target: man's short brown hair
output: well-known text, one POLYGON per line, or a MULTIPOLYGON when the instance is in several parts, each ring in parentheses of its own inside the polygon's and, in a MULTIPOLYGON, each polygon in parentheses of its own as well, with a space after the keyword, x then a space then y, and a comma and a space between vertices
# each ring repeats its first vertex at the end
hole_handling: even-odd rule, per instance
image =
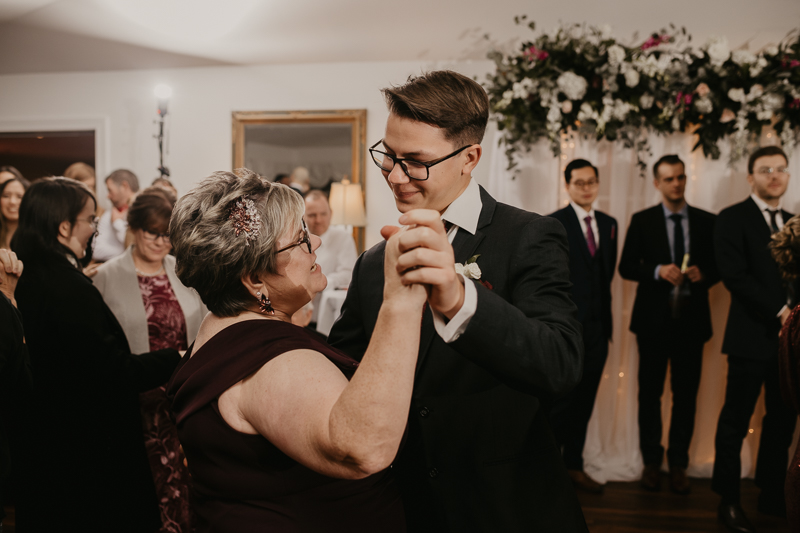
POLYGON ((782 156, 788 165, 788 158, 785 152, 779 146, 766 146, 758 149, 751 154, 748 161, 748 173, 753 175, 755 163, 759 158, 767 156, 778 155, 782 156))
POLYGON ((476 81, 453 71, 443 70, 410 77, 403 86, 386 88, 382 90, 390 112, 400 117, 428 124, 442 129, 447 140, 459 146, 480 144, 483 138, 489 115, 489 104, 486 92, 476 81))
POLYGON ((120 186, 124 183, 128 184, 132 192, 139 192, 139 184, 137 176, 132 172, 126 169, 119 169, 114 171, 106 177, 105 182, 112 181, 115 185, 120 186))

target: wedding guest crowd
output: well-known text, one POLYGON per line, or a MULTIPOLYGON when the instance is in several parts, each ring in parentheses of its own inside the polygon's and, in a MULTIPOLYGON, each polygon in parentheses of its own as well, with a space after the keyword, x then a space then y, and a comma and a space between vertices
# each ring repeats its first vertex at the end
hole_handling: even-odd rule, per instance
MULTIPOLYGON (((92 281, 122 327, 133 354, 168 349, 185 350, 194 341, 207 310, 196 291, 182 285, 175 272, 175 258, 167 254, 172 248, 169 232, 169 222, 176 199, 171 191, 157 187, 150 187, 138 194, 127 212, 128 225, 133 234, 134 243, 122 253, 99 267, 92 281)), ((169 406, 163 385, 140 394, 144 439, 161 512, 162 532, 183 533, 191 531, 189 505, 188 472, 184 464, 176 427, 169 414, 169 406)))
POLYGON ((34 373, 34 387, 21 435, 24 440, 19 465, 25 472, 15 508, 18 531, 54 531, 76 529, 89 532, 115 531, 137 533, 156 530, 160 524, 156 495, 145 451, 138 394, 166 383, 180 359, 177 349, 133 355, 123 329, 90 280, 83 275, 78 264, 96 227, 96 201, 90 189, 80 182, 64 178, 44 178, 31 185, 20 206, 19 225, 11 246, 25 265, 15 293, 24 324, 26 341, 34 373))
POLYGON ((135 195, 139 190, 139 182, 135 174, 128 170, 118 169, 111 173, 105 180, 108 193, 108 198, 112 205, 111 209, 104 213, 100 218, 95 241, 93 259, 100 262, 106 261, 121 254, 126 248, 126 236, 128 227, 126 219, 126 212, 135 195))

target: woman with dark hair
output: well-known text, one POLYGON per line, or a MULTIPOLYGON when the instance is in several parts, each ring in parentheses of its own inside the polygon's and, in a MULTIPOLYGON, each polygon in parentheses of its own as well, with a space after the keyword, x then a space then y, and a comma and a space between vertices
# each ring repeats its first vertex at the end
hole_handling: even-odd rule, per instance
MULTIPOLYGON (((194 341, 201 322, 207 311, 197 292, 184 286, 175 273, 175 258, 167 254, 172 248, 169 238, 169 222, 176 199, 170 191, 157 187, 149 187, 138 195, 128 210, 127 220, 134 242, 125 252, 100 266, 92 281, 120 323, 134 353, 170 348, 184 350, 194 341)), ((157 492, 162 522, 161 532, 178 533, 191 531, 188 492, 188 471, 184 465, 176 428, 169 415, 169 406, 163 385, 140 394, 145 444, 157 492)))
POLYGON ((89 240, 96 230, 95 198, 83 183, 64 178, 45 178, 34 183, 25 194, 20 209, 19 225, 11 246, 25 265, 15 293, 25 325, 26 340, 33 368, 34 390, 23 462, 26 475, 20 492, 16 515, 17 531, 24 531, 149 532, 157 530, 160 522, 155 492, 142 437, 138 394, 165 383, 180 359, 179 351, 170 349, 133 356, 121 326, 92 283, 78 267, 89 240))
MULTIPOLYGON (((404 286, 398 272, 399 236, 392 236, 378 253, 385 257, 383 305, 375 317, 375 331, 360 363, 291 323, 291 317, 328 283, 315 258, 321 239, 309 233, 303 220, 303 198, 288 186, 275 184, 242 168, 235 173, 217 172, 178 201, 170 225, 179 279, 199 292, 211 311, 203 321, 198 336, 167 387, 192 478, 192 504, 199 532, 367 532, 398 533, 406 530, 402 503, 390 467, 402 442, 409 410, 426 292, 421 285, 404 286)), ((393 230, 385 228, 383 233, 388 239, 393 230)))
POLYGON ((0 184, 0 249, 4 248, 6 249, 10 248, 10 242, 18 225, 19 215, 19 209, 22 198, 29 186, 28 182, 17 178, 13 178, 0 184))
MULTIPOLYGON (((773 257, 776 261, 787 288, 793 307, 788 319, 784 322, 779 339, 779 375, 781 391, 784 401, 800 413, 800 304, 800 292, 798 288, 800 281, 800 216, 795 216, 785 223, 783 229, 772 236, 771 248, 773 257)), ((791 460, 785 483, 785 497, 787 517, 791 532, 800 532, 800 445, 798 445, 791 460)))
POLYGON ((19 170, 12 166, 4 165, 0 167, 0 184, 15 178, 20 180, 26 187, 31 184, 23 176, 19 170))

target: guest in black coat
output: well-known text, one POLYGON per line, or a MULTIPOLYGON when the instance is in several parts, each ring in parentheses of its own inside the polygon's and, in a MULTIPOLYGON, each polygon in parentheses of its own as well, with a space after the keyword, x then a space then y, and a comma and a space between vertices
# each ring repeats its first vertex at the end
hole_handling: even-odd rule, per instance
POLYGON ((8 491, 9 483, 14 484, 14 476, 20 474, 15 454, 19 437, 19 423, 24 414, 24 406, 29 397, 31 386, 30 364, 25 343, 21 316, 17 309, 14 294, 18 279, 22 271, 22 264, 10 250, 0 248, 0 525, 5 517, 4 505, 8 503, 8 491))
POLYGON ((648 490, 660 490, 660 470, 664 457, 662 444, 661 398, 669 362, 673 403, 667 457, 670 470, 670 486, 674 493, 687 494, 690 490, 690 483, 686 475, 689 447, 693 433, 697 395, 701 374, 703 345, 712 335, 708 290, 720 280, 713 252, 713 234, 716 216, 686 204, 684 195, 686 180, 684 164, 677 155, 666 155, 653 164, 654 186, 662 193, 663 203, 634 214, 629 225, 619 266, 621 276, 638 284, 629 330, 636 334, 639 351, 639 414, 640 446, 645 466, 641 485, 648 490))
POLYGON ((732 531, 754 531, 740 506, 741 449, 756 402, 764 385, 766 407, 757 461, 756 484, 761 490, 757 510, 769 514, 785 515, 784 484, 787 469, 788 449, 792 439, 796 418, 794 410, 782 402, 778 374, 778 337, 781 324, 789 315, 788 297, 777 266, 769 249, 772 234, 778 232, 793 215, 781 208, 781 198, 788 186, 787 157, 781 149, 773 146, 761 148, 753 153, 748 162, 748 180, 753 192, 745 201, 727 208, 719 214, 715 236, 716 256, 723 282, 731 294, 731 303, 722 350, 728 357, 728 372, 725 402, 720 414, 715 441, 715 458, 712 487, 722 498, 719 510, 720 518, 732 531))
POLYGON ((19 532, 82 530, 88 532, 153 532, 160 524, 155 493, 142 437, 138 392, 164 384, 181 358, 175 349, 139 355, 131 355, 124 332, 92 283, 82 272, 78 262, 96 228, 94 195, 84 184, 59 177, 35 182, 23 199, 20 209, 20 223, 11 247, 26 264, 15 293, 25 325, 26 339, 33 367, 34 389, 26 431, 26 455, 22 460, 26 474, 17 507, 16 522, 19 532))
POLYGON ((617 256, 617 223, 615 219, 593 208, 599 189, 599 177, 597 169, 588 161, 576 158, 565 167, 566 189, 571 200, 570 205, 550 215, 562 223, 567 232, 570 254, 569 266, 572 298, 578 309, 578 318, 583 326, 584 366, 581 382, 571 393, 555 402, 551 410, 551 420, 556 437, 563 448, 564 462, 570 476, 577 487, 589 492, 600 493, 603 487, 584 472, 582 455, 589 422, 608 353, 609 341, 612 335, 611 292, 610 287, 615 271, 617 256))

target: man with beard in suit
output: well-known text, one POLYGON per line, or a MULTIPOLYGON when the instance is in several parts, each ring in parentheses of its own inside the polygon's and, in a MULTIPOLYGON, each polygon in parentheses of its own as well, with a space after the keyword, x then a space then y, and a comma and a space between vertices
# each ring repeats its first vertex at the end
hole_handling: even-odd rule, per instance
POLYGON ((570 280, 572 284, 572 298, 578 309, 578 318, 583 327, 584 367, 581 382, 570 394, 556 401, 551 411, 551 419, 556 438, 563 448, 564 463, 576 487, 591 493, 601 493, 604 487, 585 473, 582 456, 589 422, 608 353, 609 342, 612 332, 611 297, 610 285, 615 271, 617 255, 617 223, 615 219, 593 208, 599 189, 599 175, 596 167, 586 160, 576 158, 565 167, 566 189, 571 201, 569 205, 551 215, 563 224, 567 232, 570 254, 570 280))
POLYGON ((732 531, 745 533, 755 531, 740 506, 741 448, 758 398, 764 385, 766 407, 759 447, 755 483, 761 490, 757 509, 762 513, 785 516, 784 484, 788 460, 788 451, 795 427, 796 412, 782 401, 778 377, 778 336, 781 325, 789 315, 788 300, 777 265, 772 258, 768 247, 772 234, 778 232, 793 215, 781 208, 781 198, 787 189, 789 178, 787 155, 778 147, 771 146, 756 150, 749 158, 747 179, 753 192, 745 201, 727 208, 719 214, 715 236, 716 256, 723 282, 731 294, 731 302, 722 351, 728 355, 728 372, 725 401, 719 418, 715 441, 715 458, 712 489, 720 495, 719 518, 732 531))
POLYGON ((687 494, 690 490, 690 482, 686 474, 689 458, 688 453, 694 426, 697 394, 701 375, 703 347, 712 334, 708 291, 719 279, 713 251, 713 235, 716 216, 687 204, 684 195, 686 182, 685 165, 677 155, 665 155, 653 165, 654 184, 663 197, 662 203, 634 214, 628 228, 619 266, 621 276, 638 284, 629 330, 636 334, 639 353, 638 385, 640 446, 645 466, 641 481, 645 490, 660 491, 664 449, 662 444, 661 402, 668 364, 670 368, 672 399, 672 409, 667 456, 670 474, 670 488, 674 493, 687 494))
MULTIPOLYGON (((422 312, 420 351, 406 438, 393 465, 406 509, 409 531, 422 532, 502 531, 587 532, 583 515, 540 401, 570 391, 579 380, 582 366, 580 326, 569 293, 567 236, 560 222, 498 203, 471 178, 482 153, 481 143, 488 118, 488 99, 480 84, 456 72, 438 71, 411 78, 402 86, 383 89, 390 112, 384 137, 370 148, 372 161, 381 169, 401 214, 398 222, 409 227, 400 240, 402 255, 397 263, 405 282, 426 284, 430 296, 422 312)), ((367 346, 382 299, 383 242, 363 254, 356 264, 342 313, 329 335, 330 343, 359 359, 367 346)))

